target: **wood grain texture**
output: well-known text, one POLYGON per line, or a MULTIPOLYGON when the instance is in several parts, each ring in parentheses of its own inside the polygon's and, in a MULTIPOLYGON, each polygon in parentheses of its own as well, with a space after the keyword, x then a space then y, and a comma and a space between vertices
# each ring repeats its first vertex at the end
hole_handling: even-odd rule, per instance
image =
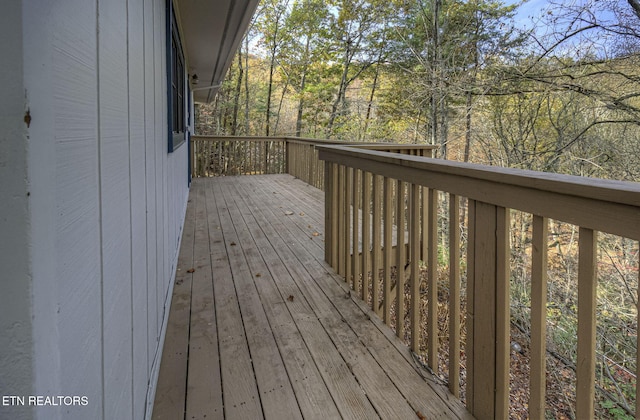
POLYGON ((532 261, 531 298, 531 360, 529 416, 533 419, 543 419, 545 415, 546 364, 546 339, 547 265, 548 219, 533 215, 532 261))
MULTIPOLYGON (((219 262, 226 256, 219 245, 223 239, 221 229, 215 229, 218 220, 214 217, 209 217, 208 206, 213 206, 212 200, 207 201, 205 190, 199 187, 192 192, 190 207, 195 209, 193 224, 195 228, 193 240, 185 246, 192 248, 193 260, 189 266, 179 260, 180 272, 194 270, 192 274, 191 303, 190 307, 188 365, 186 372, 186 392, 185 415, 187 419, 223 418, 222 384, 220 370, 220 358, 218 348, 218 332, 216 314, 214 306, 214 279, 229 274, 224 265, 219 262)), ((185 231, 183 242, 189 237, 185 231)))
POLYGON ((595 371, 596 323, 596 301, 597 279, 596 271, 597 231, 580 227, 579 232, 578 295, 578 343, 576 369, 577 380, 576 387, 576 418, 589 418, 594 416, 595 371))
POLYGON ((638 240, 640 236, 640 220, 636 217, 640 203, 640 188, 637 183, 605 180, 504 168, 489 167, 481 165, 408 156, 337 146, 319 146, 321 159, 339 163, 385 176, 389 176, 499 206, 541 215, 573 224, 638 240), (615 219, 607 216, 612 214, 616 214, 615 219))
POLYGON ((382 256, 382 215, 383 211, 382 190, 382 186, 384 182, 383 178, 377 175, 373 175, 373 196, 372 235, 373 237, 372 244, 372 299, 371 306, 375 313, 380 317, 380 271, 383 265, 382 256))
POLYGON ((362 218, 362 278, 361 299, 368 302, 369 288, 369 275, 373 274, 371 270, 371 259, 373 252, 371 246, 372 224, 371 196, 372 184, 372 174, 368 172, 363 172, 362 203, 363 201, 362 218))
POLYGON ((346 254, 345 257, 345 270, 344 279, 347 284, 351 284, 353 274, 352 267, 353 263, 352 255, 357 252, 357 243, 354 243, 352 239, 352 232, 355 221, 353 219, 352 207, 354 198, 352 186, 354 169, 350 167, 345 167, 345 182, 343 187, 345 191, 345 195, 344 210, 346 227, 345 228, 345 238, 344 236, 346 254))
POLYGON ((365 247, 361 240, 360 231, 362 230, 360 212, 361 205, 360 202, 361 198, 360 181, 360 171, 354 169, 352 179, 352 202, 352 254, 351 263, 352 267, 351 274, 352 279, 351 286, 355 294, 360 294, 360 288, 361 260, 360 256, 364 251, 365 247), (359 250, 361 246, 362 251, 359 250))
MULTIPOLYGON (((407 208, 406 204, 408 199, 407 190, 407 184, 402 181, 396 181, 396 205, 395 209, 396 223, 396 281, 395 285, 396 323, 396 332, 399 338, 404 336, 404 322, 406 309, 405 306, 405 290, 406 274, 405 267, 407 258, 406 251, 406 247, 397 244, 404 244, 406 232, 405 227, 407 220, 406 214, 407 208)), ((389 296, 386 300, 385 306, 390 305, 395 297, 389 296)), ((414 341, 412 337, 412 350, 416 350, 414 341)), ((391 281, 387 282, 390 286, 391 281)))
MULTIPOLYGON (((391 316, 390 312, 391 302, 391 273, 393 244, 393 228, 394 224, 393 217, 393 186, 394 180, 390 178, 384 178, 384 221, 383 232, 384 238, 383 253, 384 257, 383 268, 384 272, 383 279, 382 311, 384 320, 387 325, 391 325, 391 316)), ((396 333, 400 335, 404 327, 403 322, 402 325, 396 325, 396 333)))
MULTIPOLYGON (((410 308, 411 350, 417 353, 420 351, 420 340, 421 328, 420 305, 421 298, 420 291, 421 281, 419 268, 421 245, 420 247, 421 210, 421 187, 415 184, 410 184, 410 204, 409 237, 409 245, 410 253, 409 260, 411 277, 410 280, 410 308)), ((428 337, 430 343, 433 337, 428 337)), ((403 289, 399 294, 404 293, 403 289)))
MULTIPOLYGON (((199 189, 207 191, 206 230, 194 233, 192 255, 211 255, 212 275, 196 261, 191 309, 196 310, 196 302, 206 303, 209 292, 194 281, 199 270, 204 277, 212 276, 215 306, 201 305, 201 312, 191 314, 191 329, 197 328, 210 337, 195 336, 189 352, 202 352, 196 360, 189 357, 187 373, 186 407, 190 408, 190 398, 196 395, 222 398, 225 418, 234 418, 229 394, 244 387, 233 382, 245 382, 237 365, 251 365, 254 375, 252 379, 259 394, 258 403, 265 418, 291 418, 296 415, 314 419, 335 418, 415 418, 417 410, 429 418, 464 418, 468 415, 443 387, 422 378, 407 349, 387 327, 382 326, 365 303, 349 294, 350 287, 325 263, 321 238, 312 234, 322 231, 324 220, 322 194, 306 189, 301 182, 284 175, 275 176, 227 177, 194 181, 189 206, 198 209, 199 189), (198 387, 209 388, 211 378, 207 373, 211 368, 205 357, 208 351, 197 347, 209 343, 216 328, 199 323, 216 319, 220 350, 221 394, 216 397, 211 389, 194 390, 198 387), (249 364, 238 351, 231 357, 223 355, 227 337, 222 326, 236 323, 235 333, 243 335, 251 358, 249 364), (205 237, 209 237, 209 246, 195 246, 205 237), (281 396, 277 405, 268 399, 277 394, 281 396), (230 308, 226 302, 232 302, 238 309, 230 308), (237 375, 224 375, 232 369, 237 375), (293 208, 295 214, 284 213, 293 208), (230 316, 242 320, 232 322, 230 316), (268 380, 263 372, 271 372, 268 380)), ((208 417, 220 412, 209 409, 208 417)), ((204 399, 201 407, 211 407, 204 399)))
POLYGON ((433 189, 426 189, 428 210, 427 213, 428 221, 423 221, 426 225, 428 247, 427 267, 428 273, 428 324, 427 328, 428 340, 428 362, 430 367, 436 372, 438 371, 438 347, 439 343, 438 334, 438 282, 437 278, 438 244, 438 231, 437 227, 438 217, 438 192, 433 189))
POLYGON ((496 396, 496 418, 509 418, 510 387, 509 387, 511 351, 510 326, 511 318, 510 307, 510 259, 511 251, 509 235, 510 221, 510 210, 498 206, 496 213, 496 311, 496 396))
POLYGON ((449 309, 449 373, 448 378, 449 386, 449 390, 454 396, 459 397, 460 393, 460 295, 461 288, 460 273, 460 199, 455 195, 450 193, 449 198, 449 309))
MULTIPOLYGON (((466 406, 469 411, 473 413, 475 408, 474 402, 475 400, 474 386, 475 380, 475 367, 473 355, 475 352, 475 312, 476 310, 475 299, 468 298, 466 312, 466 334, 467 336, 465 349, 466 355, 466 406)), ((467 296, 473 296, 475 288, 476 234, 476 200, 468 200, 468 238, 467 261, 467 285, 466 290, 467 296)))
POLYGON ((294 419, 302 417, 270 324, 256 288, 255 281, 261 279, 262 271, 252 271, 252 266, 256 267, 262 264, 273 266, 281 262, 276 258, 263 261, 239 208, 245 206, 235 189, 230 186, 222 189, 229 217, 226 212, 221 219, 222 230, 226 243, 237 243, 227 248, 228 255, 241 312, 243 325, 245 330, 255 377, 260 395, 260 402, 264 416, 268 418, 282 417, 294 419))
POLYGON ((496 315, 496 219, 497 208, 490 204, 475 202, 474 249, 475 258, 474 269, 474 287, 472 296, 474 301, 473 324, 473 353, 468 357, 473 357, 473 414, 479 418, 495 418, 495 363, 496 331, 495 327, 496 315))
POLYGON ((223 399, 226 418, 238 419, 249 418, 263 418, 259 393, 252 362, 247 335, 244 326, 241 309, 231 264, 231 253, 237 249, 237 240, 234 236, 230 238, 224 233, 224 229, 233 229, 228 208, 222 197, 222 189, 217 185, 206 198, 211 201, 212 211, 216 211, 218 220, 217 226, 222 232, 222 242, 218 246, 223 246, 225 251, 220 257, 225 264, 221 264, 217 267, 220 271, 215 280, 215 304, 218 323, 218 345, 221 361, 221 374, 223 386, 223 399))

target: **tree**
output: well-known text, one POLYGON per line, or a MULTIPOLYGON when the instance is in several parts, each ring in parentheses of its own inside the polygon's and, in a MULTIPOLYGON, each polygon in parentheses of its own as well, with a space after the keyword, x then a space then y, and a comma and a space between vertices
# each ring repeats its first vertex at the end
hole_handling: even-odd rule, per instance
POLYGON ((334 134, 336 121, 340 122, 348 113, 347 98, 346 92, 350 84, 356 79, 375 62, 376 52, 376 42, 384 38, 383 34, 386 28, 384 22, 391 14, 390 3, 380 0, 335 0, 329 4, 333 13, 330 15, 330 31, 333 42, 332 49, 333 57, 339 64, 340 73, 337 93, 334 98, 325 132, 330 137, 334 134))
POLYGON ((475 0, 466 2, 457 0, 422 0, 405 7, 401 15, 403 32, 399 36, 399 49, 406 52, 398 61, 404 70, 414 75, 416 96, 430 99, 418 102, 425 108, 420 114, 429 116, 427 127, 429 142, 440 146, 440 157, 447 157, 449 125, 454 105, 465 103, 466 139, 465 160, 468 160, 472 128, 472 109, 475 98, 484 94, 484 89, 478 82, 478 73, 495 61, 499 61, 522 42, 522 38, 516 36, 511 20, 516 6, 504 6, 501 2, 493 0, 475 0))
POLYGON ((265 136, 271 135, 271 104, 274 80, 274 76, 280 47, 286 34, 283 28, 287 17, 290 11, 289 0, 267 0, 264 5, 258 24, 263 36, 262 41, 266 48, 268 53, 269 65, 269 71, 267 88, 265 118, 265 136))
POLYGON ((305 107, 305 99, 308 94, 307 89, 308 82, 313 82, 314 77, 311 73, 316 62, 321 61, 326 52, 325 46, 328 38, 326 25, 329 13, 325 2, 317 0, 301 0, 294 3, 285 25, 287 34, 282 53, 283 58, 280 63, 280 69, 286 79, 290 81, 290 86, 295 92, 297 99, 297 105, 295 129, 296 136, 300 137, 302 133, 303 120, 305 107))

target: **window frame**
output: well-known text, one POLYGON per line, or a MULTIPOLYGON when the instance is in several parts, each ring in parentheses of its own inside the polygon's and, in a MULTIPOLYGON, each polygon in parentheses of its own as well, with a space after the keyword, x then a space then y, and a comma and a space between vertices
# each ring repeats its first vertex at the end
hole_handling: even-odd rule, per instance
POLYGON ((167 0, 167 26, 166 30, 167 34, 167 61, 166 65, 167 81, 167 105, 168 139, 168 153, 171 153, 177 149, 186 142, 188 127, 188 111, 187 107, 188 95, 185 59, 178 27, 173 7, 172 0, 167 0))

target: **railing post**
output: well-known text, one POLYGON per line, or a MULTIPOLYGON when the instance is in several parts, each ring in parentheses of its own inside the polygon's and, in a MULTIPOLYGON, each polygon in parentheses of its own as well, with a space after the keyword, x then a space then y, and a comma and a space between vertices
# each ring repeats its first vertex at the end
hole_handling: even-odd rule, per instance
POLYGON ((325 192, 325 261, 338 273, 339 261, 340 221, 340 200, 339 167, 336 163, 325 162, 325 183, 326 187, 325 192))
POLYGON ((476 201, 470 200, 469 223, 468 285, 467 326, 468 335, 467 360, 467 407, 475 417, 481 420, 486 419, 502 418, 508 392, 503 392, 508 385, 509 339, 508 323, 509 315, 508 287, 508 258, 509 254, 508 229, 508 209, 476 201), (507 372, 506 384, 504 377, 507 372))
POLYGON ((547 302, 547 258, 548 236, 548 219, 540 216, 533 215, 531 286, 531 329, 530 352, 530 386, 529 419, 543 419, 545 415, 546 364, 546 324, 547 302))
MULTIPOLYGON (((406 258, 405 236, 406 231, 405 226, 406 218, 405 211, 406 207, 405 198, 406 182, 397 179, 396 184, 396 282, 395 286, 396 294, 396 332, 399 337, 404 337, 405 304, 404 300, 406 275, 405 270, 406 258)), ((385 318, 391 319, 390 305, 392 301, 391 296, 387 296, 385 304, 385 318)), ((391 287, 391 276, 385 278, 389 287, 391 287)), ((418 352, 417 348, 413 347, 413 339, 412 341, 412 351, 418 352)), ((390 269, 391 261, 385 263, 390 269)), ((386 270, 389 274, 391 270, 386 270)), ((390 233, 389 237, 393 236, 390 233)))
POLYGON ((383 266, 382 259, 382 210, 383 202, 381 184, 384 182, 382 177, 376 174, 372 174, 373 181, 372 186, 373 191, 372 218, 372 269, 372 307, 375 313, 380 316, 379 296, 380 278, 380 270, 383 266))
POLYGON ((290 169, 290 143, 289 141, 286 137, 284 141, 285 142, 285 146, 284 150, 285 156, 284 155, 285 167, 285 173, 287 174, 291 174, 290 169))
POLYGON ((577 361, 576 366, 577 370, 576 397, 576 418, 590 418, 594 417, 595 383, 596 337, 596 299, 597 279, 596 268, 597 258, 596 254, 597 246, 597 232, 591 229, 580 227, 579 232, 579 261, 578 284, 578 326, 577 361))
POLYGON ((346 168, 341 165, 335 170, 338 171, 338 177, 337 184, 333 186, 336 191, 338 210, 337 214, 338 224, 338 234, 334 241, 337 242, 338 255, 337 262, 337 272, 340 276, 345 275, 345 265, 347 250, 345 244, 345 239, 347 232, 346 214, 348 214, 345 210, 345 198, 346 193, 345 184, 346 184, 345 179, 346 168))

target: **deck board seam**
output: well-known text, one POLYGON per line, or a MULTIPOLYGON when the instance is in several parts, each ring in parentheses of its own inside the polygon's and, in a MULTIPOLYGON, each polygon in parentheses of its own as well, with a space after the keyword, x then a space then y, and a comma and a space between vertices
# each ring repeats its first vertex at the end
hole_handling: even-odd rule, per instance
MULTIPOLYGON (((290 271, 290 264, 285 263, 285 266, 291 277, 295 285, 300 292, 300 296, 302 296, 318 321, 320 326, 325 332, 332 344, 337 350, 339 355, 346 366, 348 367, 351 365, 345 360, 344 356, 336 344, 335 340, 325 324, 322 321, 323 317, 314 309, 312 304, 308 300, 306 295, 300 287, 299 281, 296 281, 297 273, 290 271)), ((369 394, 365 392, 365 390, 356 375, 351 372, 352 377, 356 382, 376 414, 380 417, 380 415, 370 398, 369 394)), ((280 233, 280 232, 276 230, 276 234, 289 250, 290 249, 290 245, 280 233)), ((256 211, 262 213, 263 211, 256 203, 252 203, 256 211)), ((267 208, 263 210, 272 213, 273 217, 277 218, 278 214, 277 214, 267 208)), ((243 197, 256 197, 256 195, 244 194, 243 197)), ((304 266, 300 260, 296 257, 297 260, 300 266, 304 266)), ((262 193, 267 199, 268 197, 262 188, 262 193)), ((311 274, 307 272, 309 278, 313 278, 311 274)), ((269 227, 273 228, 272 224, 268 223, 269 227)), ((274 248, 278 253, 278 248, 274 246, 274 248)), ((264 220, 268 220, 266 216, 264 220)))
MULTIPOLYGON (((380 362, 371 351, 371 349, 363 342, 361 337, 354 329, 352 325, 348 323, 349 327, 363 345, 367 351, 373 358, 380 367, 384 373, 398 390, 405 399, 409 405, 413 407, 410 401, 400 389, 394 380, 389 375, 387 371, 380 363, 380 362)), ((326 273, 326 275, 331 276, 336 283, 346 291, 349 290, 346 284, 342 279, 337 277, 329 267, 328 269, 320 258, 323 258, 323 254, 318 256, 313 256, 326 273)), ((324 293, 328 300, 334 307, 336 311, 344 317, 343 311, 337 308, 333 300, 326 293, 326 289, 320 286, 320 290, 324 293)), ((404 358, 404 355, 399 350, 389 339, 387 335, 380 331, 386 341, 387 340, 392 347, 396 351, 404 358)), ((369 314, 366 312, 354 301, 356 308, 362 312, 365 316, 374 314, 373 313, 369 314)), ((316 276, 310 273, 310 276, 315 282, 316 276)), ((291 234, 295 235, 295 233, 289 229, 287 223, 287 227, 291 234)), ((444 404, 448 405, 446 401, 445 401, 438 395, 444 404)), ((428 381, 424 380, 425 384, 428 386, 428 381)), ((415 366, 411 363, 414 370, 416 370, 415 366)))
MULTIPOLYGON (((254 285, 255 290, 260 302, 261 308, 265 315, 265 319, 267 323, 276 347, 289 383, 290 385, 292 383, 290 374, 284 361, 282 352, 274 333, 274 327, 268 316, 266 316, 266 312, 262 298, 261 300, 261 295, 257 287, 254 285)), ((236 197, 242 199, 238 194, 234 194, 231 198, 232 202, 241 218, 242 218, 242 223, 246 226, 247 224, 245 216, 242 212, 242 208, 238 204, 236 197)), ((250 269, 249 258, 243 245, 241 248, 248 267, 252 275, 252 280, 254 274, 250 269)), ((259 251, 259 248, 247 226, 247 231, 253 242, 259 251)), ((296 400, 296 404, 300 410, 300 404, 294 391, 293 395, 296 400)), ((268 265, 258 250, 261 259, 265 266, 268 265)), ((231 186, 228 188, 233 188, 237 190, 237 184, 231 186)), ((225 201, 229 206, 230 203, 225 196, 225 201)), ((235 218, 233 224, 236 228, 236 234, 238 229, 235 223, 235 218)), ((258 383, 258 389, 260 389, 260 384, 258 383)))
MULTIPOLYGON (((234 287, 235 296, 242 324, 244 341, 248 351, 254 380, 258 396, 263 419, 265 416, 264 409, 264 405, 262 402, 262 398, 259 385, 256 374, 251 348, 248 337, 246 333, 245 316, 243 313, 242 307, 238 293, 237 285, 234 273, 233 272, 233 267, 230 262, 231 261, 229 249, 230 244, 227 244, 227 240, 223 240, 231 268, 232 283, 234 287)), ((224 193, 221 187, 221 196, 225 205, 225 210, 229 215, 229 219, 233 220, 229 211, 228 204, 224 198, 224 193)), ((224 228, 225 224, 222 223, 222 217, 220 217, 221 230, 225 238, 229 235, 224 235, 224 228)), ((235 231, 235 227, 232 222, 229 226, 232 226, 237 238, 237 232, 235 231)))
MULTIPOLYGON (((354 331, 349 322, 347 322, 343 312, 338 309, 332 299, 327 295, 325 290, 318 285, 318 289, 324 296, 326 300, 336 313, 340 315, 352 332, 356 342, 361 344, 365 351, 370 352, 367 347, 358 334, 354 331)), ((374 363, 379 366, 381 372, 397 390, 399 395, 403 398, 405 402, 409 405, 408 401, 404 395, 398 389, 395 383, 391 379, 385 370, 373 356, 371 356, 374 363)), ((369 393, 364 392, 372 403, 378 415, 382 417, 381 413, 377 410, 375 402, 370 400, 369 393)), ((360 378, 354 374, 355 379, 359 383, 363 390, 366 390, 366 386, 362 385, 360 378)), ((340 353, 344 361, 348 366, 350 363, 345 357, 345 356, 341 350, 340 353)), ((313 281, 316 277, 312 273, 308 273, 310 279, 313 281)), ((332 336, 331 339, 336 347, 339 348, 339 347, 332 336)))
MULTIPOLYGON (((308 301, 305 295, 294 280, 295 273, 290 270, 289 264, 283 263, 284 268, 290 277, 293 284, 299 292, 297 295, 304 299, 307 305, 312 312, 334 347, 335 347, 335 343, 331 338, 331 336, 322 323, 319 316, 308 301)), ((243 194, 242 197, 246 205, 249 207, 253 206, 254 208, 251 213, 255 216, 256 212, 263 214, 262 212, 257 205, 257 203, 250 201, 251 194, 243 194)), ((275 253, 278 254, 278 247, 274 242, 272 236, 265 232, 262 223, 255 219, 260 228, 271 245, 275 253)), ((303 341, 308 351, 312 354, 309 342, 300 331, 298 326, 296 323, 296 327, 300 333, 303 341)), ((321 367, 315 357, 311 358, 318 372, 321 372, 321 367)), ((284 301, 285 299, 281 288, 276 283, 276 287, 284 301)), ((326 379, 323 375, 319 375, 327 388, 328 386, 326 379)), ((289 307, 286 308, 292 318, 294 318, 294 315, 289 307)), ((337 404, 335 397, 332 393, 329 393, 333 401, 337 404)), ((280 236, 279 239, 287 246, 286 242, 280 236)), ((246 185, 244 187, 245 192, 249 192, 246 185)), ((264 194, 265 198, 268 198, 268 194, 264 194)), ((275 217, 278 214, 273 213, 275 217)), ((279 254, 277 258, 281 258, 279 254)), ((267 223, 271 228, 270 223, 267 223)), ((342 359, 345 364, 347 363, 342 359)), ((298 260, 300 264, 302 263, 298 260)))

